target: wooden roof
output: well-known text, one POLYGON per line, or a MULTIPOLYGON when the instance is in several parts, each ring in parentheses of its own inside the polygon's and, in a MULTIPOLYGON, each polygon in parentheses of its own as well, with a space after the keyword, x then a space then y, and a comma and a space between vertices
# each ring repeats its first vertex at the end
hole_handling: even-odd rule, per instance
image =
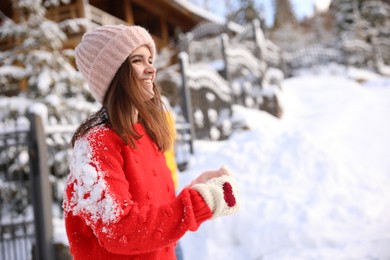
MULTIPOLYGON (((72 0, 70 4, 60 6, 48 9, 47 15, 49 19, 60 21, 71 18, 87 18, 97 25, 126 23, 140 25, 148 29, 157 43, 157 47, 161 48, 168 45, 171 40, 176 38, 179 33, 189 31, 200 22, 211 21, 222 21, 220 18, 184 0, 120 0, 72 0)), ((15 18, 12 8, 11 0, 2 0, 0 4, 1 11, 7 16, 11 18, 15 18)), ((66 45, 70 47, 74 46, 79 40, 80 35, 70 35, 68 43, 66 45)))

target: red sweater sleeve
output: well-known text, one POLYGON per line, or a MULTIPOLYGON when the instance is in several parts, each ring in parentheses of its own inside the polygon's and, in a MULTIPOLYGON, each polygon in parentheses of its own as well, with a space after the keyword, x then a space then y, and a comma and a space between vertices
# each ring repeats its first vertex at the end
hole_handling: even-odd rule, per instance
MULTIPOLYGON (((144 192, 130 188, 128 175, 132 174, 143 177, 140 179, 147 183, 149 172, 134 172, 128 173, 123 170, 127 160, 131 159, 123 156, 125 147, 120 138, 111 131, 103 129, 77 141, 74 150, 64 205, 65 214, 69 214, 83 219, 87 226, 91 228, 100 245, 110 252, 116 254, 138 254, 153 251, 176 242, 182 236, 189 230, 194 232, 202 222, 210 218, 212 214, 206 203, 197 191, 190 189, 185 189, 177 196, 163 202, 155 201, 140 200, 136 193, 144 192)), ((151 153, 151 163, 153 160, 153 153, 151 153)))

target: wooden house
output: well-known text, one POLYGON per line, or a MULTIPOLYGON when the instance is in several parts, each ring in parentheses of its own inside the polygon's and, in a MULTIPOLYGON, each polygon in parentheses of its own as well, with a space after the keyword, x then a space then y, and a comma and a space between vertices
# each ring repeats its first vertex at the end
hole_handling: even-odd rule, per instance
MULTIPOLYGON (((167 46, 171 41, 176 39, 179 33, 188 31, 201 22, 223 22, 221 18, 186 1, 182 0, 114 0, 70 0, 69 4, 62 4, 54 8, 48 8, 46 16, 50 19, 58 22, 66 19, 75 18, 86 18, 95 25, 118 24, 133 24, 140 25, 148 29, 155 41, 158 49, 167 46)), ((16 16, 13 10, 11 0, 2 0, 0 3, 0 9, 3 14, 15 20, 16 16)), ((82 33, 76 34, 69 34, 65 47, 72 48, 79 42, 82 33)), ((7 42, 0 42, 0 50, 10 48, 14 43, 9 41, 7 42)))

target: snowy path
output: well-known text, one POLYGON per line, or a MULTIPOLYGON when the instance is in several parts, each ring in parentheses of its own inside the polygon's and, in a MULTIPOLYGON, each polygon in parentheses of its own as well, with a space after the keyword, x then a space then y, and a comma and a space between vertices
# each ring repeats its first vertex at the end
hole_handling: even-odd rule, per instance
MULTIPOLYGON (((362 227, 354 226, 359 230, 367 229, 361 235, 367 236, 361 241, 357 240, 340 248, 348 251, 334 253, 334 257, 349 258, 366 256, 362 259, 381 257, 390 258, 390 237, 389 222, 386 217, 390 214, 388 209, 390 196, 388 189, 390 182, 390 123, 388 119, 390 111, 390 78, 385 86, 369 82, 362 85, 351 80, 338 77, 314 77, 297 78, 285 81, 286 101, 286 113, 283 119, 285 126, 300 129, 310 135, 339 162, 343 163, 345 168, 340 172, 345 180, 336 184, 344 188, 346 194, 358 202, 345 204, 341 201, 334 201, 334 203, 341 204, 343 209, 347 211, 351 221, 349 224, 353 223, 353 217, 361 218, 362 227), (351 214, 354 209, 358 215, 351 214), (371 255, 363 252, 372 252, 371 255), (353 172, 353 176, 348 176, 353 172)), ((351 234, 355 235, 359 234, 358 230, 350 229, 351 234)))
POLYGON ((286 103, 284 121, 293 123, 294 127, 298 127, 311 134, 320 142, 332 147, 334 152, 349 157, 348 160, 354 161, 371 171, 381 169, 387 169, 390 176, 390 161, 388 157, 390 153, 390 87, 369 86, 369 82, 362 85, 350 80, 337 77, 326 77, 322 78, 314 77, 289 79, 284 84, 286 95, 290 97, 286 103))
POLYGON ((195 233, 186 234, 182 241, 186 260, 239 260, 336 259, 344 260, 348 259, 390 259, 390 182, 389 161, 386 157, 390 152, 390 120, 386 120, 390 111, 390 79, 382 86, 378 82, 363 86, 347 78, 323 77, 305 77, 286 80, 284 90, 285 117, 279 121, 262 112, 235 108, 235 115, 250 124, 252 130, 237 133, 225 142, 195 142, 196 153, 188 170, 180 176, 180 184, 184 185, 202 171, 224 164, 228 165, 236 175, 241 191, 241 211, 235 215, 207 222, 195 233))

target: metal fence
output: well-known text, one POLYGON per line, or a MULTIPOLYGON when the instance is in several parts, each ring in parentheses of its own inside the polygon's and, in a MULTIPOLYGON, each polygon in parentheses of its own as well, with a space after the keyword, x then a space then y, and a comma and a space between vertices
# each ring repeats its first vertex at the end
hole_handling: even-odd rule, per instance
POLYGON ((0 167, 0 259, 9 260, 22 260, 31 258, 32 245, 35 244, 35 233, 34 220, 32 210, 31 187, 27 177, 30 170, 30 165, 19 166, 21 161, 25 160, 28 155, 28 136, 29 132, 27 129, 21 130, 13 130, 17 127, 13 127, 11 131, 3 128, 0 137, 0 158, 1 162, 0 167))
MULTIPOLYGON (((54 238, 53 217, 62 218, 62 202, 64 185, 68 172, 68 163, 71 153, 70 139, 77 126, 44 126, 41 117, 35 114, 29 114, 25 124, 21 125, 14 124, 5 126, 1 123, 0 141, 0 260, 37 260, 72 259, 68 251, 61 245, 54 245, 54 238)), ((178 165, 180 170, 184 170, 192 152, 192 139, 188 124, 180 122, 176 124, 177 130, 177 140, 175 148, 178 165)))
POLYGON ((47 148, 43 129, 42 120, 38 115, 28 114, 29 124, 3 126, 0 136, 0 169, 1 173, 0 178, 1 191, 0 196, 1 203, 0 210, 0 245, 1 251, 0 256, 4 259, 9 260, 40 259, 44 260, 49 259, 54 259, 52 247, 53 236, 51 210, 52 201, 51 198, 51 192, 48 175, 47 158, 47 148))

